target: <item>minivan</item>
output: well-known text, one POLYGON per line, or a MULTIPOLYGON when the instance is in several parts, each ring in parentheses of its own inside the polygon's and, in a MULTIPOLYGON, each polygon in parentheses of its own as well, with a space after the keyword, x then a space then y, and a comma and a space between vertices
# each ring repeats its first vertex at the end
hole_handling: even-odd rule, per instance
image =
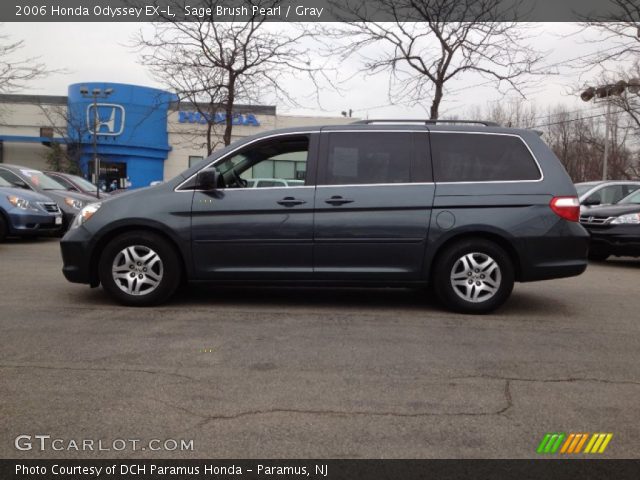
POLYGON ((168 300, 182 282, 256 283, 305 285, 411 287, 430 285, 445 306, 460 312, 485 313, 496 309, 509 298, 515 281, 526 282, 579 275, 587 266, 588 234, 579 223, 579 205, 575 187, 558 159, 535 131, 499 127, 488 122, 369 120, 348 125, 292 128, 261 133, 229 145, 162 185, 118 196, 83 208, 62 240, 63 273, 69 281, 103 287, 117 302, 134 306, 154 305, 168 300), (304 185, 253 189, 247 184, 255 165, 288 157, 298 158, 290 178, 304 178, 304 185))

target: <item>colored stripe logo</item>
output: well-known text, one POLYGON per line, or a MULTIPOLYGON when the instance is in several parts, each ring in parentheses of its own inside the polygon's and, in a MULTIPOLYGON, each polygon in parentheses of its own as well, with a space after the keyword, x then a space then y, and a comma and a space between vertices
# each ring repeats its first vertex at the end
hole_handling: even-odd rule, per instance
POLYGON ((577 454, 581 453, 588 454, 602 454, 606 449, 613 436, 613 433, 571 433, 567 434, 558 432, 559 433, 549 433, 545 434, 536 451, 539 454, 577 454))

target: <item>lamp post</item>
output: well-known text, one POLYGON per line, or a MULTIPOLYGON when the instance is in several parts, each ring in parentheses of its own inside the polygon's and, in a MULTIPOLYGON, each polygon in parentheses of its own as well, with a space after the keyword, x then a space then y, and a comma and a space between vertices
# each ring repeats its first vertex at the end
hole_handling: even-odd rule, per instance
POLYGON ((97 150, 97 143, 98 131, 100 120, 98 109, 98 99, 107 99, 113 92, 113 88, 107 88, 103 90, 99 88, 93 88, 90 92, 88 87, 84 86, 80 88, 80 93, 83 98, 91 98, 93 102, 93 111, 91 132, 92 136, 93 155, 96 189, 96 195, 99 200, 100 196, 100 185, 99 181, 100 167, 100 161, 97 150))
POLYGON ((595 104, 599 101, 606 101, 605 122, 605 138, 603 158, 602 179, 607 181, 608 171, 609 141, 611 126, 611 96, 620 96, 628 90, 631 93, 640 94, 640 79, 633 78, 628 81, 621 80, 615 83, 606 84, 595 87, 589 87, 581 93, 580 98, 587 103, 593 99, 595 104))

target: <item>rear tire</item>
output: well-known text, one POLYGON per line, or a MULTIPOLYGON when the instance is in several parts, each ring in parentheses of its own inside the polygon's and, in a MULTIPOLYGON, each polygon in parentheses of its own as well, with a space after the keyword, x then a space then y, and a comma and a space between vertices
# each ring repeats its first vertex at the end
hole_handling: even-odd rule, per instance
POLYGON ((609 254, 599 253, 589 253, 588 256, 589 260, 600 262, 604 262, 610 256, 609 254))
POLYGON ((130 306, 149 306, 159 304, 169 299, 181 282, 181 268, 178 255, 173 246, 161 236, 151 232, 141 231, 131 231, 118 236, 109 242, 102 252, 99 263, 99 277, 104 289, 118 302, 130 306))
POLYGON ((512 291, 515 279, 513 262, 507 252, 493 241, 477 238, 462 240, 453 244, 445 249, 436 259, 433 276, 433 285, 436 293, 440 300, 450 309, 461 313, 482 314, 488 313, 500 307, 509 297, 512 291))

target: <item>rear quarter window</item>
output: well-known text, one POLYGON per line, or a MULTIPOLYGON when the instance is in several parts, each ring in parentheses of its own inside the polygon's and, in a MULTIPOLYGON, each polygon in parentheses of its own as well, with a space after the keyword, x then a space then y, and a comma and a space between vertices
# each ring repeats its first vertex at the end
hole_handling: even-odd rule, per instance
POLYGON ((432 158, 435 182, 474 182, 497 181, 529 181, 541 179, 541 173, 531 153, 520 137, 511 135, 460 133, 431 132, 431 139, 432 158))

